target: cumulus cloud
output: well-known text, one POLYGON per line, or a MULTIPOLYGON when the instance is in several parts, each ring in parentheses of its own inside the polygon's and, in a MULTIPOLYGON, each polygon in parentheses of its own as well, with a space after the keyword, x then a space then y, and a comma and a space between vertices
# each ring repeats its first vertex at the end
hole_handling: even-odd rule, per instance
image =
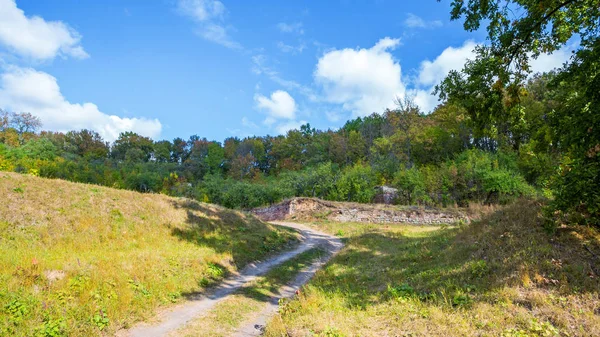
POLYGON ((41 118, 45 130, 64 131, 84 129, 91 129, 96 131, 107 141, 114 141, 121 132, 130 131, 154 138, 160 135, 162 124, 156 119, 134 118, 126 118, 102 113, 94 103, 70 103, 61 93, 56 78, 46 73, 29 68, 23 68, 12 66, 5 69, 6 71, 0 75, 0 106, 10 110, 21 112, 29 112, 41 118))
POLYGON ((418 79, 419 85, 435 85, 445 78, 451 70, 461 70, 468 59, 472 59, 476 56, 473 51, 478 44, 471 40, 466 40, 461 47, 448 47, 432 61, 428 60, 421 62, 418 79))
POLYGON ((254 98, 257 108, 266 112, 268 116, 267 121, 273 121, 279 119, 288 119, 290 120, 295 118, 296 108, 296 101, 286 91, 278 90, 271 94, 270 98, 264 96, 257 93, 254 98))
POLYGON ((181 15, 186 16, 197 22, 198 26, 196 31, 199 36, 207 40, 232 49, 241 49, 242 47, 239 43, 233 40, 229 34, 230 27, 224 25, 224 15, 226 12, 226 7, 221 1, 215 0, 178 0, 177 5, 177 10, 181 15))
POLYGON ((408 13, 404 23, 405 26, 411 28, 434 28, 441 27, 443 24, 440 20, 426 21, 420 17, 414 14, 410 13, 408 13))
POLYGON ((401 79, 401 66, 388 51, 400 45, 400 40, 387 37, 382 39, 374 46, 368 49, 349 49, 335 50, 325 53, 318 61, 314 75, 315 81, 322 86, 326 102, 342 104, 343 108, 351 112, 356 116, 364 116, 376 111, 381 111, 386 108, 392 107, 394 98, 398 96, 404 96, 405 87, 401 79))
POLYGON ((421 62, 418 75, 415 80, 414 87, 408 93, 415 101, 422 111, 426 112, 430 112, 440 103, 436 96, 432 95, 434 86, 441 82, 448 74, 452 70, 461 70, 464 66, 468 59, 473 59, 475 56, 474 49, 478 44, 471 40, 466 40, 461 47, 448 47, 441 52, 433 61, 429 60, 425 60, 421 62))
POLYGON ((65 57, 68 56, 81 59, 89 57, 83 48, 80 43, 81 37, 78 32, 71 28, 66 24, 60 21, 46 21, 42 18, 38 16, 27 17, 23 11, 17 7, 15 0, 0 0, 0 43, 6 46, 10 51, 22 56, 38 60, 49 60, 54 58, 58 55, 65 57))
POLYGON ((277 27, 281 33, 295 33, 300 35, 304 34, 303 25, 301 22, 289 23, 277 23, 277 27))

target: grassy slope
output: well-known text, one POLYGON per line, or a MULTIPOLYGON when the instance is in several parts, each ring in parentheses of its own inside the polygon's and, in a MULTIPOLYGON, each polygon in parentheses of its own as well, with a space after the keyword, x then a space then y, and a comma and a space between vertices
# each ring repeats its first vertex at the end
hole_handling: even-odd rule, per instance
POLYGON ((268 327, 267 336, 289 335, 294 336, 316 335, 321 336, 595 336, 600 336, 600 274, 600 234, 588 228, 565 229, 552 236, 543 230, 538 216, 539 206, 530 200, 500 209, 479 221, 461 228, 443 228, 325 223, 318 226, 333 233, 339 233, 347 237, 346 247, 311 281, 299 298, 286 305, 268 327))
POLYGON ((142 194, 102 187, 0 172, 0 286, 0 335, 30 336, 34 334, 51 335, 55 333, 78 336, 109 334, 136 321, 151 317, 157 307, 176 301, 187 294, 199 291, 253 260, 259 259, 283 247, 297 237, 293 232, 276 228, 247 215, 212 205, 158 195, 142 194))

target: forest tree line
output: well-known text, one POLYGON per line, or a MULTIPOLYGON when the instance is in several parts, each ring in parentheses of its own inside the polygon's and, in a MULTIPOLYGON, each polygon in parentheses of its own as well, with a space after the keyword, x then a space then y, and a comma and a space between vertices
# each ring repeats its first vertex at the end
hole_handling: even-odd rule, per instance
MULTIPOLYGON (((343 201, 370 202, 376 193, 376 186, 387 185, 399 188, 399 203, 438 206, 466 206, 470 201, 491 203, 506 202, 523 195, 533 195, 547 188, 559 153, 545 140, 544 129, 538 126, 538 114, 544 112, 536 107, 542 102, 532 95, 528 126, 522 134, 505 136, 478 134, 464 108, 454 104, 442 104, 430 114, 424 114, 410 99, 398 100, 397 108, 348 121, 340 130, 318 130, 307 124, 296 130, 290 130, 286 135, 240 138, 230 137, 222 143, 197 136, 156 141, 132 132, 124 132, 110 145, 97 132, 90 130, 71 131, 66 133, 44 131, 36 132, 40 125, 39 120, 29 114, 4 112, 0 129, 0 169, 147 192, 190 197, 235 208, 251 208, 295 196, 306 196, 343 201), (34 123, 26 127, 20 126, 24 119, 34 123), (517 136, 521 145, 516 148, 517 136)), ((551 74, 533 78, 529 86, 533 90, 544 83, 551 74)))

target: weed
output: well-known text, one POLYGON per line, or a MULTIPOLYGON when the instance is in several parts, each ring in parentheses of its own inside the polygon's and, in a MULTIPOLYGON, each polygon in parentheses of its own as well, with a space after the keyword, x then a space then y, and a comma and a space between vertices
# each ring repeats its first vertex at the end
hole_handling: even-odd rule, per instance
POLYGON ((394 287, 388 286, 387 290, 391 297, 394 298, 400 298, 405 299, 413 296, 415 292, 413 288, 410 285, 406 284, 402 284, 402 285, 394 287))
POLYGON ((132 279, 129 279, 128 282, 132 290, 133 289, 134 290, 136 294, 146 297, 151 297, 151 293, 150 292, 143 284, 132 279))
POLYGON ((332 327, 327 327, 322 333, 318 334, 318 336, 323 337, 344 337, 345 335, 336 328, 332 327))
POLYGON ((23 321, 25 317, 29 314, 30 311, 26 304, 17 299, 14 299, 5 305, 4 309, 8 316, 9 321, 14 324, 18 324, 23 321))
POLYGON ((44 322, 42 326, 37 329, 37 335, 43 337, 58 337, 65 336, 65 331, 67 327, 65 320, 61 318, 55 319, 50 318, 52 317, 47 316, 44 318, 44 322))
POLYGON ((225 273, 223 268, 216 264, 212 263, 208 263, 208 275, 209 275, 214 278, 219 278, 223 276, 224 274, 225 273))
POLYGON ((109 325, 110 321, 105 311, 101 309, 98 313, 91 317, 91 322, 101 331, 103 330, 109 325))
POLYGON ((471 275, 475 278, 481 278, 487 273, 489 269, 487 264, 485 260, 478 260, 473 263, 470 266, 471 271, 471 275))

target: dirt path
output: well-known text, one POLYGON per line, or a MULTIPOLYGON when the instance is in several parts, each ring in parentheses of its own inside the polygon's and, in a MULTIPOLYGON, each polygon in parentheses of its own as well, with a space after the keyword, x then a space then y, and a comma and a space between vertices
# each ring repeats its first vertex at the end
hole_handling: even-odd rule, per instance
POLYGON ((264 274, 274 267, 312 248, 319 246, 323 247, 328 253, 325 257, 315 262, 308 268, 300 272, 290 284, 280 290, 280 296, 272 299, 253 322, 246 322, 238 332, 236 336, 255 336, 260 334, 262 328, 269 317, 276 312, 278 299, 282 297, 290 297, 294 295, 295 290, 308 281, 325 262, 342 247, 341 241, 335 237, 300 224, 280 222, 274 222, 274 224, 297 229, 302 235, 304 239, 296 249, 282 253, 265 261, 253 263, 244 268, 239 274, 227 279, 208 293, 200 295, 162 314, 157 323, 153 324, 145 323, 126 331, 120 331, 116 336, 146 337, 165 336, 169 333, 184 326, 188 322, 205 314, 218 303, 226 298, 245 284, 264 274))

